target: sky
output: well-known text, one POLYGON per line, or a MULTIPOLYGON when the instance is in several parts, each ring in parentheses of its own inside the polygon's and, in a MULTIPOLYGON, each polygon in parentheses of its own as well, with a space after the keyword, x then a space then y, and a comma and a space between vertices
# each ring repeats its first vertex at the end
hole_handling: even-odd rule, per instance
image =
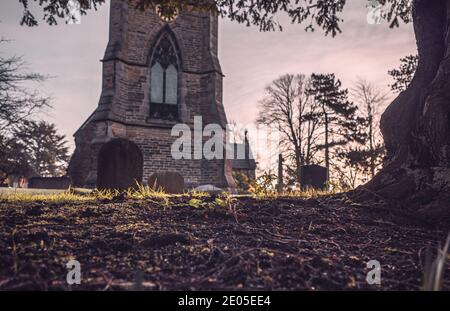
MULTIPOLYGON (((224 74, 224 104, 229 121, 241 123, 251 123, 257 118, 258 102, 264 95, 264 88, 273 80, 286 73, 335 73, 345 87, 351 88, 353 83, 360 77, 372 82, 380 88, 387 88, 390 81, 387 71, 398 66, 400 58, 416 52, 416 47, 412 25, 404 25, 396 29, 390 29, 385 21, 377 26, 369 24, 367 20, 368 9, 364 0, 349 0, 343 15, 342 33, 334 38, 327 36, 319 29, 312 33, 304 31, 305 25, 292 24, 282 15, 277 17, 285 30, 266 33, 259 32, 257 27, 250 27, 223 19, 219 21, 219 56, 224 74)), ((31 28, 20 26, 21 8, 17 0, 0 2, 0 36, 12 40, 0 47, 1 56, 22 55, 27 63, 29 70, 48 75, 50 79, 37 87, 42 93, 52 97, 53 108, 43 117, 49 121, 55 123, 60 131, 67 136, 69 143, 73 147, 73 134, 97 106, 101 90, 101 62, 108 40, 109 18, 109 3, 100 7, 97 13, 93 11, 82 17, 80 25, 67 25, 62 22, 57 26, 49 26, 42 22, 38 27, 31 28)))

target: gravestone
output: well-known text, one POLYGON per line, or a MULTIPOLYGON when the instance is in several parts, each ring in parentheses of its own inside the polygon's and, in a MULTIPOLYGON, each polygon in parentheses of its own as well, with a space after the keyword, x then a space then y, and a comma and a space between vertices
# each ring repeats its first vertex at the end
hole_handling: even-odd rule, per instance
POLYGON ((149 187, 155 190, 162 190, 167 193, 174 194, 180 194, 184 192, 185 186, 184 177, 183 179, 182 175, 176 172, 158 172, 154 173, 149 177, 148 182, 149 187))
POLYGON ((326 188, 327 177, 327 173, 326 168, 318 165, 305 165, 301 167, 301 186, 302 190, 312 189, 321 190, 326 188))
POLYGON ((123 139, 114 139, 102 146, 99 152, 98 160, 97 179, 97 189, 110 189, 125 190, 136 186, 138 182, 142 182, 143 170, 143 156, 138 146, 129 140, 123 139))
POLYGON ((217 195, 223 193, 224 191, 223 189, 216 187, 212 185, 202 185, 193 189, 193 191, 198 192, 203 192, 208 193, 213 195, 217 195))
POLYGON ((49 177, 51 178, 43 177, 32 177, 28 182, 28 188, 37 189, 56 189, 61 190, 68 189, 71 185, 71 179, 67 177, 49 177))

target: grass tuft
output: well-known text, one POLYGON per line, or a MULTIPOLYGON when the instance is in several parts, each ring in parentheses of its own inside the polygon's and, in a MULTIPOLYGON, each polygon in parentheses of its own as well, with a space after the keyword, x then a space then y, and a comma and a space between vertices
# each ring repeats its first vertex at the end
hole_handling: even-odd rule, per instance
MULTIPOLYGON (((173 194, 168 194, 162 189, 155 189, 149 186, 136 183, 136 186, 123 191, 106 189, 102 190, 96 189, 94 190, 71 188, 65 191, 21 189, 0 192, 0 201, 13 202, 51 202, 55 203, 76 202, 110 201, 118 198, 124 199, 141 200, 152 200, 163 201, 164 208, 170 208, 170 198, 178 197, 192 200, 191 204, 194 208, 198 208, 202 206, 200 202, 211 196, 208 193, 195 191, 177 195, 173 194)), ((285 191, 281 193, 263 183, 258 186, 252 188, 249 195, 259 200, 274 200, 280 198, 315 198, 335 194, 342 191, 334 189, 330 190, 320 190, 310 189, 303 191, 285 191)), ((225 207, 231 212, 234 207, 235 196, 225 192, 216 199, 215 205, 225 207)))
POLYGON ((431 257, 431 253, 429 250, 427 251, 424 272, 424 279, 423 283, 422 290, 427 291, 438 291, 442 290, 442 285, 443 285, 445 265, 448 258, 447 256, 450 244, 450 231, 445 244, 442 248, 438 246, 436 257, 432 262, 431 257))
POLYGON ((129 199, 135 199, 139 200, 150 199, 167 199, 169 195, 162 190, 155 190, 147 186, 137 184, 137 186, 124 191, 106 189, 98 190, 100 189, 90 190, 69 188, 68 190, 59 192, 57 191, 46 191, 42 190, 36 191, 30 190, 16 190, 0 193, 0 201, 13 202, 34 202, 38 201, 47 202, 85 202, 103 200, 114 200, 115 198, 122 197, 129 199))
POLYGON ((90 192, 84 192, 69 188, 68 190, 61 192, 44 192, 22 191, 13 191, 4 193, 0 193, 0 201, 13 202, 35 202, 39 201, 48 202, 60 203, 67 202, 85 202, 97 200, 97 197, 90 192))

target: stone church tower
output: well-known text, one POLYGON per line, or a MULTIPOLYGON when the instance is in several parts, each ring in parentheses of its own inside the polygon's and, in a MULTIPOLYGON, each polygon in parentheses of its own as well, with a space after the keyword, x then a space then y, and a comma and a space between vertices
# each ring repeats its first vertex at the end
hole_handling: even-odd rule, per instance
POLYGON ((171 145, 178 137, 171 136, 172 127, 178 123, 184 123, 193 129, 194 116, 202 116, 203 125, 214 123, 225 129, 227 121, 222 101, 222 82, 223 76, 218 58, 218 16, 212 12, 177 11, 170 16, 162 14, 160 7, 143 11, 136 9, 126 1, 111 0, 109 41, 103 61, 103 77, 101 97, 97 108, 75 134, 76 149, 70 162, 68 173, 76 186, 96 187, 100 184, 122 189, 133 185, 136 180, 146 183, 151 173, 168 171, 177 172, 183 176, 188 187, 211 183, 218 187, 229 187, 235 184, 231 176, 232 162, 228 160, 173 160, 171 153, 171 145))

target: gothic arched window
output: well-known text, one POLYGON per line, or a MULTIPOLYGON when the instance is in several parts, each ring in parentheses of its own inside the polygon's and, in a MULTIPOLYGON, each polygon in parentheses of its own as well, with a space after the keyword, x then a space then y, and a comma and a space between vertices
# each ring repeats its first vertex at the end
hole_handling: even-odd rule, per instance
POLYGON ((150 93, 150 118, 163 119, 174 120, 178 118, 178 65, 176 51, 170 39, 166 36, 161 39, 158 44, 153 55, 151 66, 150 84, 151 86, 150 93))

